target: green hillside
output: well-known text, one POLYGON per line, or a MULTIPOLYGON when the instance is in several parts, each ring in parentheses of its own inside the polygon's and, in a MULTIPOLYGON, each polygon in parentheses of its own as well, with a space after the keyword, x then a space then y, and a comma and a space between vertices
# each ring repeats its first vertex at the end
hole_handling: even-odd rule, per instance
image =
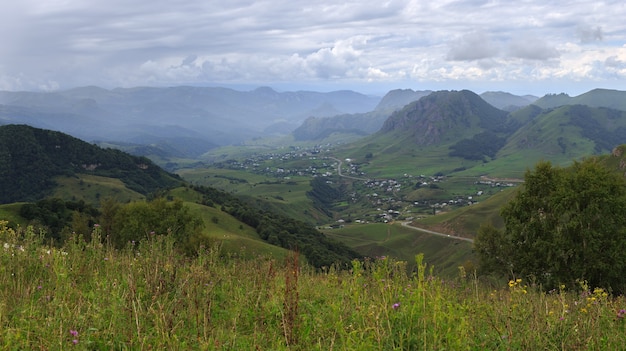
POLYGON ((55 178, 59 176, 76 177, 79 173, 118 179, 129 189, 144 195, 165 188, 180 184, 181 180, 178 176, 167 173, 147 158, 131 156, 121 151, 112 149, 104 149, 59 132, 35 128, 24 125, 8 125, 0 127, 0 194, 0 203, 37 200, 52 194, 57 184, 55 178))
POLYGON ((537 161, 546 160, 558 165, 565 165, 576 159, 592 155, 610 152, 613 147, 626 142, 626 112, 604 108, 594 108, 582 105, 568 105, 553 109, 545 110, 535 116, 508 139, 507 144, 498 152, 497 157, 490 166, 494 170, 499 169, 496 175, 502 175, 517 176, 520 171, 533 166, 537 161))

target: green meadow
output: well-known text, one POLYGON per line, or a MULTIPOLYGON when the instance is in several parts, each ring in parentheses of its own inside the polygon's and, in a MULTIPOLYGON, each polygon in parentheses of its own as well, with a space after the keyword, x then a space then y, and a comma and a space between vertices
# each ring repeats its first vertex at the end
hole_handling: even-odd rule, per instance
POLYGON ((394 350, 624 350, 626 299, 581 283, 577 290, 558 289, 545 292, 530 282, 519 280, 485 283, 463 268, 453 277, 443 279, 433 273, 427 257, 418 254, 409 262, 385 258, 374 258, 353 262, 349 269, 312 270, 296 252, 281 258, 258 256, 253 259, 223 256, 219 245, 201 248, 193 258, 180 255, 170 237, 157 235, 121 250, 114 250, 99 240, 99 227, 95 227, 90 243, 78 235, 59 248, 47 246, 33 229, 10 229, 0 222, 0 338, 3 349, 14 350, 394 350))

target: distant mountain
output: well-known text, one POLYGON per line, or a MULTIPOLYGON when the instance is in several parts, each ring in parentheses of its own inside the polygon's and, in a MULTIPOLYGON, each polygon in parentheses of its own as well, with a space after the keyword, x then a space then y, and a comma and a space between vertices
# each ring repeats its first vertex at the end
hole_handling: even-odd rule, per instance
POLYGON ((349 91, 339 91, 324 93, 303 91, 293 92, 277 92, 270 88, 264 87, 245 92, 225 88, 191 87, 151 88, 147 87, 107 89, 96 87, 84 87, 69 90, 49 93, 0 91, 0 124, 27 124, 35 127, 61 131, 88 141, 98 140, 122 142, 134 142, 139 139, 166 140, 165 150, 171 146, 178 150, 191 149, 188 157, 208 151, 207 147, 233 144, 257 137, 277 133, 276 129, 267 128, 280 122, 283 127, 291 124, 293 129, 309 116, 316 114, 323 116, 346 113, 363 113, 373 110, 381 99, 349 91), (177 137, 168 139, 163 133, 168 129, 177 137), (184 138, 183 145, 175 145, 179 138, 184 138), (189 142, 194 139, 199 141, 190 147, 189 142))
POLYGON ((316 140, 322 140, 330 135, 334 133, 346 133, 361 136, 368 135, 378 131, 390 114, 410 103, 430 94, 432 91, 415 91, 408 89, 397 89, 387 93, 373 111, 364 113, 346 114, 340 114, 330 117, 324 118, 320 115, 314 115, 306 119, 299 127, 294 130, 292 134, 297 141, 316 140))
POLYGON ((384 111, 395 110, 403 107, 410 103, 419 99, 432 93, 433 92, 429 90, 421 91, 414 91, 410 89, 397 89, 390 91, 384 96, 376 107, 376 110, 384 111))
POLYGON ((625 111, 626 111, 626 91, 622 91, 605 89, 595 89, 583 94, 573 97, 563 93, 559 94, 549 94, 532 103, 544 109, 549 108, 553 108, 566 105, 585 105, 593 107, 603 107, 625 111))
POLYGON ((500 132, 506 128, 506 119, 507 113, 494 107, 486 102, 479 95, 467 90, 461 91, 442 91, 433 93, 410 104, 390 116, 385 122, 379 132, 381 134, 394 133, 396 140, 400 139, 414 145, 449 144, 485 131, 500 132))
POLYGON ((539 98, 531 95, 519 96, 511 94, 506 92, 499 92, 485 92, 480 94, 481 98, 493 106, 502 110, 509 111, 514 111, 521 108, 529 105, 539 98))
POLYGON ((60 176, 72 177, 78 174, 88 174, 120 180, 129 189, 145 195, 159 189, 177 185, 183 182, 179 177, 164 171, 147 158, 133 156, 118 150, 101 148, 60 132, 36 128, 24 125, 0 125, 0 203, 9 203, 19 201, 33 201, 47 196, 56 185, 55 177, 60 176))
MULTIPOLYGON (((521 177, 525 170, 541 160, 547 160, 559 165, 565 165, 576 159, 609 152, 617 145, 626 144, 626 111, 602 107, 593 107, 586 105, 564 105, 559 107, 543 108, 533 103, 510 113, 496 108, 474 93, 465 90, 435 92, 414 102, 395 112, 386 121, 378 132, 351 144, 342 149, 345 156, 365 163, 363 171, 373 177, 381 169, 409 163, 421 172, 443 173, 460 172, 473 175, 491 174, 508 177, 521 177)), ((583 97, 597 104, 620 104, 611 102, 611 97, 621 96, 619 92, 593 91, 583 97)))

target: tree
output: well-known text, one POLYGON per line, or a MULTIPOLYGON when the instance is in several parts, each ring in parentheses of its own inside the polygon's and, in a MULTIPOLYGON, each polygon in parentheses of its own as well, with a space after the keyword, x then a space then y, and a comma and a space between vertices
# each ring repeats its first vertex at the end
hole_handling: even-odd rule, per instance
POLYGON ((121 206, 115 213, 112 228, 111 241, 115 247, 122 248, 132 241, 137 242, 147 239, 152 235, 171 235, 183 250, 191 252, 193 248, 188 247, 189 241, 197 242, 197 238, 201 233, 204 223, 200 217, 191 213, 189 209, 181 200, 167 201, 161 197, 149 202, 134 202, 121 206))
POLYGON ((496 271, 510 270, 511 274, 532 279, 550 289, 562 284, 574 286, 582 279, 592 286, 610 288, 616 291, 626 291, 626 276, 622 274, 626 266, 626 188, 624 177, 610 171, 595 159, 589 159, 565 168, 554 167, 548 162, 540 162, 533 171, 527 171, 524 184, 518 194, 500 211, 505 223, 505 229, 498 239, 491 229, 477 237, 476 246, 481 263, 496 271), (494 259, 492 255, 502 258, 508 257, 504 263, 494 259))

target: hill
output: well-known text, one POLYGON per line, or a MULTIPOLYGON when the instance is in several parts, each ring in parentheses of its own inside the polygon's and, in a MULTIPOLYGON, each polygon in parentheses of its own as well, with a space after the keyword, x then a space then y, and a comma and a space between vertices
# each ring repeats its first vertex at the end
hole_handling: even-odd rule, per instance
POLYGON ((0 203, 37 200, 51 194, 57 184, 55 177, 61 176, 78 178, 82 174, 98 176, 120 180, 126 188, 145 195, 162 188, 168 188, 179 184, 183 181, 178 176, 165 172, 146 157, 131 156, 121 151, 112 149, 103 149, 63 133, 21 125, 0 125, 0 185, 0 203))
POLYGON ((413 145, 429 146, 430 145, 451 143, 467 137, 471 137, 479 132, 490 130, 495 132, 501 130, 505 127, 506 112, 493 107, 471 91, 465 90, 461 91, 442 91, 431 94, 406 106, 406 107, 390 116, 385 122, 379 133, 393 133, 400 139, 413 145))
POLYGON ((507 139, 506 145, 498 152, 497 157, 490 166, 492 168, 523 170, 541 160, 547 160, 560 165, 564 165, 576 159, 593 155, 608 153, 617 145, 626 143, 626 112, 600 107, 591 107, 583 105, 567 105, 552 109, 539 110, 532 108, 534 112, 527 115, 529 120, 507 139))
POLYGON ((570 97, 569 95, 563 93, 559 94, 548 94, 532 103, 544 109, 559 107, 565 105, 585 105, 593 107, 603 107, 625 111, 626 109, 626 91, 613 90, 607 89, 595 89, 574 97, 570 97))

